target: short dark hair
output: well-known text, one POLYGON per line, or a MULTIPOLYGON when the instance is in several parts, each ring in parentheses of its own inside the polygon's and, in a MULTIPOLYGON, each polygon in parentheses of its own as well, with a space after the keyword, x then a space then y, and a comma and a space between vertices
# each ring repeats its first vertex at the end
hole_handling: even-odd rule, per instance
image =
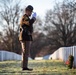
POLYGON ((33 6, 29 5, 24 9, 26 10, 33 11, 33 6))

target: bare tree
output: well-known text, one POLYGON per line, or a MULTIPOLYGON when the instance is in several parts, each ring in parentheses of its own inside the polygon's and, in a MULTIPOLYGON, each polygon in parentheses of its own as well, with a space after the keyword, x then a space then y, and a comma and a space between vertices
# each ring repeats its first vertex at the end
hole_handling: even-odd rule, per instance
POLYGON ((61 47, 76 45, 76 2, 72 0, 73 1, 71 1, 67 0, 69 1, 63 1, 63 3, 60 3, 56 4, 55 8, 54 6, 54 10, 50 10, 48 13, 47 11, 45 23, 45 28, 48 32, 48 40, 49 38, 51 40, 50 44, 55 47, 57 48, 61 47))
POLYGON ((37 16, 36 20, 33 26, 34 28, 34 33, 38 32, 39 34, 40 30, 42 32, 43 23, 41 18, 38 16, 37 16))
POLYGON ((17 49, 18 51, 19 47, 20 49, 18 40, 19 28, 19 21, 21 14, 23 11, 20 7, 20 0, 1 0, 0 3, 0 14, 1 20, 0 18, 1 25, 3 28, 3 35, 2 39, 4 43, 6 49, 11 51, 15 51, 15 53, 17 49))

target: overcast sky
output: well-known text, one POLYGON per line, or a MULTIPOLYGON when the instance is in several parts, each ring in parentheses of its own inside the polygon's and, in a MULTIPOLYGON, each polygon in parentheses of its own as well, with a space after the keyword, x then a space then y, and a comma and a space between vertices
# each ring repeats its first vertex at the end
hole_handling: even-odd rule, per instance
POLYGON ((61 2, 63 0, 25 0, 26 2, 26 7, 28 5, 32 5, 34 7, 34 11, 37 12, 37 15, 44 17, 47 10, 52 9, 53 9, 53 7, 55 4, 55 2, 61 2))

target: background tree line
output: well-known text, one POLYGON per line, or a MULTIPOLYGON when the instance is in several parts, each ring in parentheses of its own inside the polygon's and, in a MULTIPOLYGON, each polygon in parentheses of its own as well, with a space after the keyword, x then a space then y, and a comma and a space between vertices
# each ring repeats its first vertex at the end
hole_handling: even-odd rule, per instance
MULTIPOLYGON (((48 10, 46 14, 45 20, 44 21, 39 17, 37 17, 37 19, 35 23, 34 24, 34 28, 33 39, 34 39, 32 43, 31 50, 31 57, 33 58, 37 56, 44 56, 44 55, 53 53, 54 51, 61 47, 64 47, 76 45, 76 2, 73 0, 64 0, 64 1, 60 3, 56 3, 56 4, 53 9, 48 10)), ((3 30, 0 33, 0 49, 2 50, 6 50, 18 53, 19 54, 21 54, 21 48, 20 43, 18 39, 19 31, 19 24, 20 18, 23 13, 24 8, 21 8, 20 4, 21 2, 19 1, 15 2, 15 0, 2 0, 0 3, 0 9, 1 7, 0 14, 0 26, 1 26, 3 30), (14 4, 11 4, 12 3, 14 4)))

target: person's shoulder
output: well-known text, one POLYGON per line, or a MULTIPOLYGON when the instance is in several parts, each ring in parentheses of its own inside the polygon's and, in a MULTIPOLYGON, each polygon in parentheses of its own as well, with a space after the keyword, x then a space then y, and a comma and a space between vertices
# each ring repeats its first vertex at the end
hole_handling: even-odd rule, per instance
POLYGON ((23 17, 29 17, 25 14, 23 14, 23 17))
POLYGON ((25 18, 27 21, 29 17, 25 14, 24 13, 23 18, 25 18))

